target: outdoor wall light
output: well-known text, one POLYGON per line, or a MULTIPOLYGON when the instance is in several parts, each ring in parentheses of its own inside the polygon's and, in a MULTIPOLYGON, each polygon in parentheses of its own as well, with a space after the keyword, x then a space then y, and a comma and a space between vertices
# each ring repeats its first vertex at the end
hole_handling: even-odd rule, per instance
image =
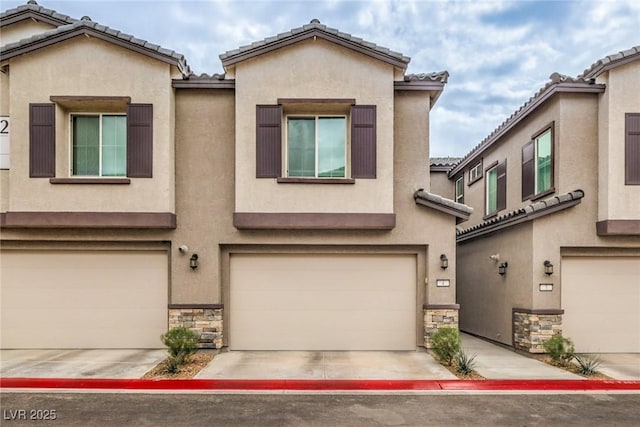
POLYGON ((443 270, 446 270, 448 267, 448 259, 446 255, 445 254, 441 254, 440 257, 440 261, 441 261, 440 265, 443 270))
POLYGON ((198 259, 198 254, 193 253, 190 259, 190 266, 192 270, 196 270, 197 269, 199 264, 198 259))
POLYGON ((498 267, 498 274, 502 276, 503 276, 506 274, 507 266, 508 268, 508 263, 506 262, 502 262, 504 263, 500 263, 498 267))
POLYGON ((549 276, 553 274, 554 270, 554 266, 553 265, 549 260, 545 260, 544 263, 544 270, 545 274, 549 276))

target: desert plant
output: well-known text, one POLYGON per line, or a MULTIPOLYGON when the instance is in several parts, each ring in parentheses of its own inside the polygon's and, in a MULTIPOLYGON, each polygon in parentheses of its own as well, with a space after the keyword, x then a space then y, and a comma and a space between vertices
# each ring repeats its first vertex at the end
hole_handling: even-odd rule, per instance
POLYGON ((460 351, 456 353, 454 357, 456 369, 456 372, 462 375, 469 375, 473 372, 476 363, 475 360, 477 353, 470 356, 463 350, 465 349, 460 349, 460 351))
POLYGON ((461 342, 458 329, 454 328, 439 328, 437 332, 431 337, 431 349, 441 363, 451 366, 455 355, 460 352, 461 342))
POLYGON ((598 356, 592 357, 586 355, 580 354, 575 354, 574 358, 577 363, 578 367, 578 371, 581 375, 590 376, 599 373, 597 369, 600 365, 600 360, 598 356))
POLYGON ((182 327, 178 327, 170 330, 161 336, 161 340, 168 348, 169 355, 166 361, 167 371, 171 373, 176 373, 181 365, 185 362, 186 358, 196 352, 198 348, 198 337, 196 333, 189 329, 182 327))
POLYGON ((566 365, 574 358, 574 347, 572 341, 568 338, 564 337, 560 334, 555 334, 543 344, 544 349, 549 355, 554 363, 561 365, 566 365))

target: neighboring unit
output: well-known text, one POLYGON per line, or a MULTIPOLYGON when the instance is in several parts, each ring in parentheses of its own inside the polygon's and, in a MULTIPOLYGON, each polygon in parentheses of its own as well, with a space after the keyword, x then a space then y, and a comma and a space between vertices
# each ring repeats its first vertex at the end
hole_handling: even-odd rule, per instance
POLYGON ((482 142, 448 171, 450 186, 447 195, 474 208, 474 214, 457 232, 457 301, 460 305, 460 329, 529 352, 543 352, 542 343, 554 333, 561 332, 575 342, 576 350, 582 352, 640 352, 640 46, 596 61, 580 76, 573 78, 554 73, 547 84, 482 142))
POLYGON ((445 87, 447 72, 406 76, 407 57, 314 21, 304 26, 220 55, 225 75, 193 75, 182 55, 91 21, 72 19, 31 2, 0 14, 1 117, 11 126, 2 155, 1 186, 2 348, 112 348, 161 347, 159 336, 170 327, 185 326, 199 332, 202 346, 271 350, 412 350, 428 343, 428 336, 441 326, 457 327, 455 218, 468 218, 472 209, 431 193, 426 160, 429 156, 429 112, 445 87))

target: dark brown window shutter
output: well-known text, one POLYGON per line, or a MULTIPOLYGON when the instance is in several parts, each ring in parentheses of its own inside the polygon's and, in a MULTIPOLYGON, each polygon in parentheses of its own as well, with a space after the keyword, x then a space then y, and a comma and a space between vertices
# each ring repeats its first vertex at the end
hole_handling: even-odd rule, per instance
POLYGON ((362 178, 375 179, 377 171, 376 168, 376 106, 361 105, 351 107, 351 174, 352 178, 362 178))
POLYGON ((625 116, 625 184, 630 185, 640 185, 640 113, 627 113, 625 116))
POLYGON ((138 178, 151 178, 153 169, 153 104, 129 104, 127 110, 127 176, 138 178))
POLYGON ((535 150, 534 141, 530 141, 522 147, 522 201, 526 200, 532 197, 535 192, 535 150))
POLYGON ((506 159, 505 161, 498 164, 497 169, 497 209, 498 211, 506 209, 507 184, 507 180, 506 159))
POLYGON ((278 105, 256 105, 256 178, 273 178, 280 177, 282 173, 282 168, 281 164, 282 158, 282 138, 281 133, 282 111, 282 107, 278 105))
POLYGON ((29 149, 30 171, 30 177, 38 178, 45 177, 55 177, 55 104, 30 104, 30 113, 29 117, 30 123, 29 149))

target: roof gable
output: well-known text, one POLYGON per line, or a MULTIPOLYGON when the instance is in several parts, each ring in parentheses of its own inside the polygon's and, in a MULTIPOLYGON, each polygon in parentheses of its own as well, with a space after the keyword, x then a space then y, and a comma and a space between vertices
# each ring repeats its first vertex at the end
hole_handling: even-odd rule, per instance
POLYGON ((317 19, 313 19, 309 24, 291 30, 237 49, 228 51, 220 55, 222 65, 226 68, 246 60, 287 46, 307 39, 318 38, 334 43, 387 63, 399 68, 405 71, 410 59, 402 54, 363 40, 359 38, 322 24, 317 19))
POLYGON ((58 26, 75 23, 77 20, 66 15, 60 14, 58 12, 39 6, 35 0, 30 0, 25 4, 1 13, 0 14, 0 28, 25 20, 31 19, 53 25, 57 27, 58 26))
POLYGON ((70 24, 60 26, 56 28, 13 43, 0 47, 0 55, 3 61, 38 50, 81 35, 92 36, 175 66, 179 69, 183 76, 188 76, 191 72, 184 56, 173 51, 134 37, 94 22, 86 17, 81 20, 70 24))

